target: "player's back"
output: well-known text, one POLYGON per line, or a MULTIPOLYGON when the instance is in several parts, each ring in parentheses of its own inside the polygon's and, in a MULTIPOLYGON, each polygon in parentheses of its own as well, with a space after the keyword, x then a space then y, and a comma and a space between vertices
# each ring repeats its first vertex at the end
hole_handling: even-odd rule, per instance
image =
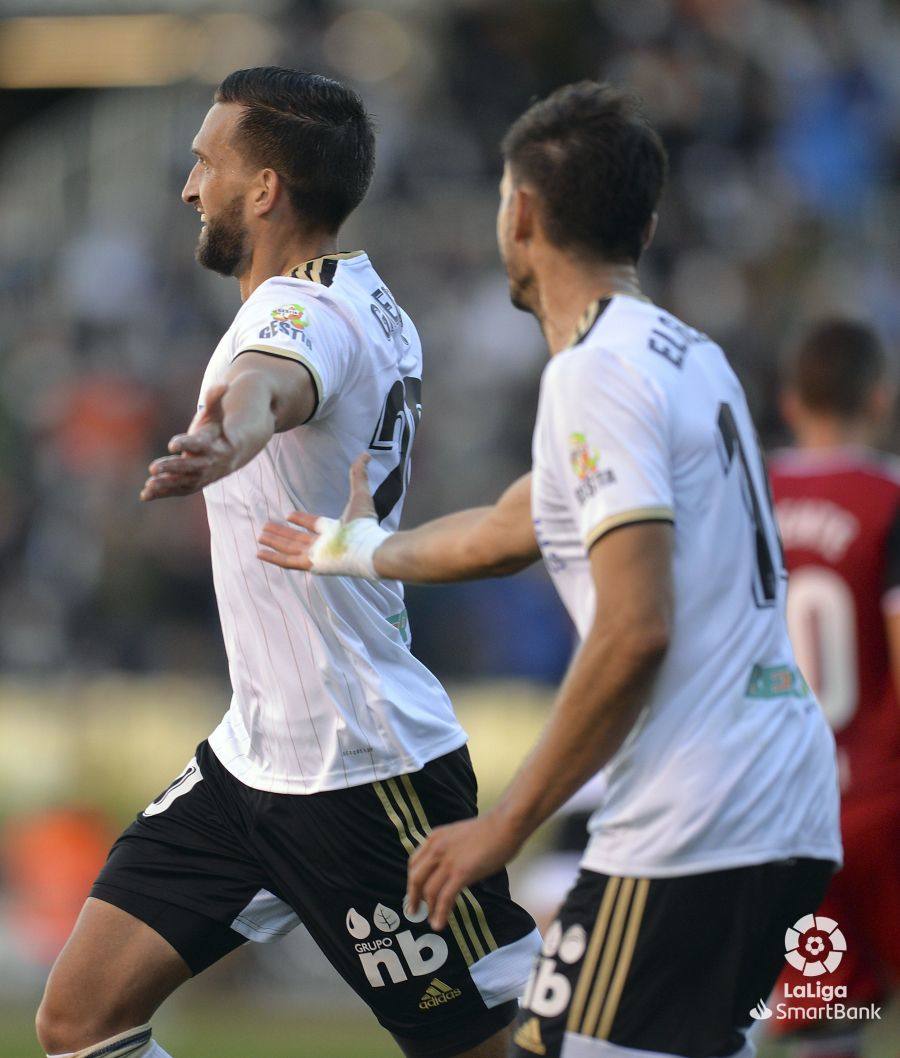
POLYGON ((593 821, 585 865, 604 872, 658 875, 708 870, 799 855, 839 859, 833 743, 816 702, 796 668, 784 618, 786 579, 762 461, 742 387, 717 344, 657 307, 623 296, 611 300, 582 342, 556 356, 545 372, 535 444, 534 502, 539 538, 552 574, 582 636, 590 631, 596 601, 587 550, 608 531, 650 520, 674 523, 672 571, 675 606, 668 646, 645 711, 626 744, 606 768, 607 794, 593 821))
POLYGON ((871 450, 850 447, 826 450, 794 449, 774 454, 769 466, 790 577, 787 612, 791 636, 800 666, 820 700, 836 735, 843 798, 900 789, 900 714, 885 627, 885 616, 900 611, 900 468, 893 459, 871 450))
POLYGON ((411 447, 421 411, 422 352, 417 332, 364 253, 329 255, 263 282, 244 303, 212 357, 202 389, 221 380, 236 357, 253 352, 294 360, 310 372, 317 392, 317 407, 306 425, 275 435, 263 451, 246 466, 204 490, 211 534, 213 572, 234 694, 231 708, 209 742, 223 764, 247 785, 283 793, 309 793, 365 783, 413 770, 466 740, 440 683, 411 653, 401 584, 325 577, 271 567, 257 558, 257 539, 264 524, 297 509, 338 518, 349 496, 348 466, 362 450, 372 452, 369 472, 377 515, 386 529, 398 528, 408 479, 411 447))

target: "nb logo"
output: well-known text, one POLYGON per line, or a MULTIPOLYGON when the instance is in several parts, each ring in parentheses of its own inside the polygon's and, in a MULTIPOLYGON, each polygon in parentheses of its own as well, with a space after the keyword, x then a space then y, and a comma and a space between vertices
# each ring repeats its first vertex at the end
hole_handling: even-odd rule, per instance
MULTIPOLYGON (((379 903, 373 913, 371 923, 352 907, 348 912, 345 921, 348 932, 357 942, 354 947, 360 959, 361 966, 370 985, 374 988, 384 987, 387 983, 400 984, 414 977, 431 975, 447 961, 449 951, 446 941, 435 933, 426 933, 416 938, 409 928, 401 930, 402 920, 396 911, 379 903), (381 935, 372 935, 372 922, 381 935)), ((428 911, 423 907, 412 911, 404 904, 403 913, 408 923, 418 923, 423 921, 428 911)), ((434 1006, 449 1000, 434 998, 434 1006)), ((440 995, 447 994, 438 988, 440 995)), ((433 981, 431 987, 437 987, 433 981)))
POLYGON ((571 998, 572 988, 568 977, 556 970, 557 960, 567 965, 573 965, 581 959, 586 947, 587 938, 584 928, 576 923, 563 933, 560 923, 556 921, 550 927, 545 938, 542 954, 528 984, 523 1002, 524 1007, 542 1017, 556 1017, 565 1010, 571 998))

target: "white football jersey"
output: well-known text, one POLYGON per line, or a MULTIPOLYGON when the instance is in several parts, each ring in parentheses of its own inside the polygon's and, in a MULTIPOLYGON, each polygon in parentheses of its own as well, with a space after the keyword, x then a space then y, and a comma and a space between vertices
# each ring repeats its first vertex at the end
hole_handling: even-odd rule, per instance
POLYGON ((533 512, 537 535, 547 566, 582 639, 591 629, 596 601, 588 554, 591 544, 619 527, 653 520, 674 524, 673 572, 675 607, 670 645, 647 703, 625 744, 600 773, 600 801, 591 819, 583 867, 615 875, 661 876, 697 873, 800 856, 841 860, 834 742, 819 706, 796 667, 784 617, 786 581, 765 471, 742 388, 717 344, 651 303, 619 295, 590 309, 576 342, 551 360, 544 372, 534 440, 533 512))
POLYGON ((210 360, 200 395, 223 378, 237 357, 248 350, 296 361, 310 371, 317 390, 318 404, 309 423, 276 435, 251 463, 204 490, 210 528, 213 575, 233 689, 231 707, 208 741, 222 764, 243 783, 267 791, 302 794, 366 783, 415 770, 466 742, 441 683, 410 653, 410 632, 400 583, 320 577, 267 565, 257 557, 259 533, 266 521, 282 519, 295 509, 339 518, 349 494, 348 467, 360 452, 370 451, 369 475, 381 524, 390 531, 398 529, 409 472, 410 451, 421 409, 422 352, 415 325, 397 304, 364 253, 328 255, 261 284, 243 304, 210 360))

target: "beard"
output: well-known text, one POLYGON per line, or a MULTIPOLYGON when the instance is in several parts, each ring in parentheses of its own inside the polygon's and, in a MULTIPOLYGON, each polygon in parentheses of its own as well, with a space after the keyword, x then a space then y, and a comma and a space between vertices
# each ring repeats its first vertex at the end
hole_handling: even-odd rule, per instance
POLYGON ((234 276, 248 256, 246 249, 247 239, 247 232, 241 218, 242 211, 240 197, 236 197, 222 212, 216 219, 208 218, 205 230, 201 232, 195 255, 198 262, 201 266, 226 276, 234 276))
POLYGON ((529 275, 515 275, 508 270, 508 282, 510 301, 515 308, 528 313, 535 314, 535 309, 533 295, 533 277, 529 275))

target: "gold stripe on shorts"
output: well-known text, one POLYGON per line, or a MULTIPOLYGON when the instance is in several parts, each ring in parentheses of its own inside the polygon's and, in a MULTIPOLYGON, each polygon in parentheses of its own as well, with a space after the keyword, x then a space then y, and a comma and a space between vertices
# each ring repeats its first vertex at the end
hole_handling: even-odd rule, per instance
POLYGON ((609 878, 603 895, 578 979, 569 1012, 567 1023, 567 1032, 581 1033, 582 1017, 586 1001, 595 972, 597 963, 621 882, 621 878, 613 876, 609 878))
MULTIPOLYGON (((373 783, 377 795, 389 818, 394 825, 405 851, 410 857, 417 847, 424 843, 431 830, 420 799, 408 775, 401 775, 403 790, 395 777, 386 780, 387 790, 382 782, 373 783)), ((468 966, 486 956, 485 945, 488 951, 496 950, 497 946, 479 901, 466 887, 456 900, 455 909, 448 915, 448 924, 468 966), (472 918, 466 896, 483 931, 480 937, 472 918)))
POLYGON ((615 969, 627 915, 635 885, 635 878, 624 878, 621 884, 608 930, 603 942, 603 953, 591 993, 581 1031, 584 1035, 594 1035, 603 1002, 605 998, 615 969))
MULTIPOLYGON (((488 952, 497 950, 498 946, 489 926, 483 909, 478 898, 474 895, 469 887, 464 887, 457 901, 457 906, 470 931, 471 940, 480 958, 485 954, 485 946, 488 952), (484 947, 472 922, 465 900, 469 902, 473 910, 484 941, 484 947)), ((431 833, 431 827, 428 821, 421 801, 408 774, 402 774, 399 779, 420 824, 420 829, 426 836, 431 833)), ((398 799, 402 796, 398 793, 398 799)))
POLYGON ((637 881, 627 926, 619 955, 615 973, 610 986, 596 1035, 599 1039, 608 1039, 619 1005, 633 956, 651 882, 647 877, 637 881))

